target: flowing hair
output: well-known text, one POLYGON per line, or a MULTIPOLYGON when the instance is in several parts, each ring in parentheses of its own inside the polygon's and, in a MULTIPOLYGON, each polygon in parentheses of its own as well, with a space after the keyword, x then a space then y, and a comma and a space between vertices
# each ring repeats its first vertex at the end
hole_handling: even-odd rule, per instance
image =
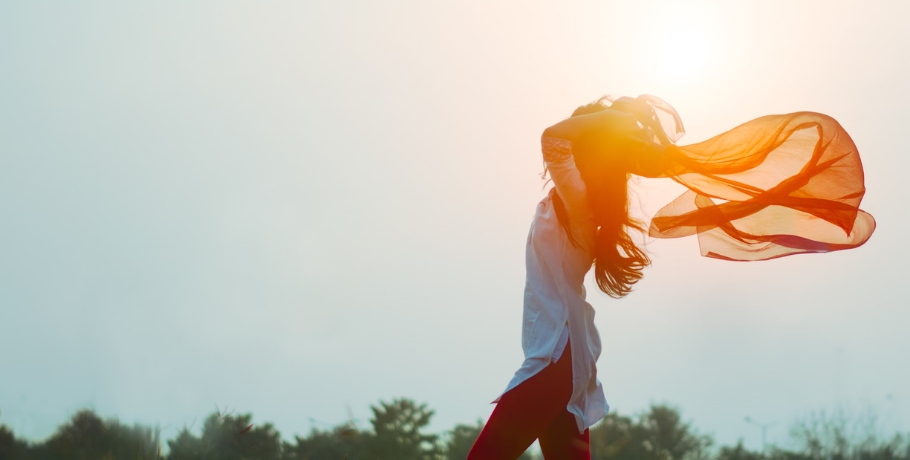
MULTIPOLYGON (((588 200, 597 229, 595 238, 594 265, 596 283, 601 291, 613 298, 622 298, 631 292, 632 288, 643 276, 642 270, 652 262, 644 249, 638 246, 629 234, 632 229, 643 234, 646 230, 643 223, 629 215, 629 200, 628 183, 630 175, 626 152, 595 152, 581 144, 572 146, 576 164, 586 188, 588 200)), ((579 246, 572 235, 569 218, 564 204, 558 194, 554 193, 552 199, 558 219, 572 245, 579 246)), ((576 109, 571 116, 576 116, 608 109, 602 99, 576 109)), ((544 177, 547 173, 545 164, 544 177)))

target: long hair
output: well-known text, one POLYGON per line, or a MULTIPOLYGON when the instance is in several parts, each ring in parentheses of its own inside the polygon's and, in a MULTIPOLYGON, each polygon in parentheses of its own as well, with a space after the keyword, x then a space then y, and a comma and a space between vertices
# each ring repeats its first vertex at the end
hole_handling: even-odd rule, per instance
MULTIPOLYGON (((644 224, 629 215, 628 182, 630 178, 626 156, 623 152, 597 152, 583 144, 573 145, 573 155, 586 189, 588 200, 596 227, 594 263, 595 277, 599 289, 612 298, 621 298, 631 292, 632 286, 642 278, 642 270, 652 262, 646 252, 635 243, 630 234, 630 229, 644 233, 644 224)), ((578 246, 572 235, 569 218, 564 204, 558 194, 553 193, 553 202, 557 217, 572 244, 578 246)), ((574 110, 572 117, 595 112, 609 108, 599 100, 574 110)))

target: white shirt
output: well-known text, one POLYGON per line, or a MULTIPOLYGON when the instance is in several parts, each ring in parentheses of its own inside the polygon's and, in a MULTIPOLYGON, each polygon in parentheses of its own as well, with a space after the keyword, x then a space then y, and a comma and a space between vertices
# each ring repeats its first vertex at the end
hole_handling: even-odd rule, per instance
POLYGON ((604 417, 609 410, 602 387, 596 375, 596 362, 601 352, 601 344, 598 332, 594 324, 594 308, 585 300, 584 277, 593 264, 596 228, 586 197, 585 186, 577 169, 571 151, 571 141, 552 138, 542 138, 542 148, 545 161, 555 187, 538 205, 528 237, 526 249, 526 282, 524 296, 522 342, 525 360, 506 388, 507 392, 560 358, 567 342, 571 341, 572 353, 573 392, 566 409, 574 415, 580 433, 604 417), (557 217, 552 201, 554 189, 565 205, 576 246, 570 242, 557 217))

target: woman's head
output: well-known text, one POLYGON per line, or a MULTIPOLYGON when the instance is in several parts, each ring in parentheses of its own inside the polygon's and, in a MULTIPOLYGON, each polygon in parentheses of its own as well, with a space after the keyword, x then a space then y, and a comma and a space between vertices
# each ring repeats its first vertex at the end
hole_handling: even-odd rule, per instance
MULTIPOLYGON (((634 151, 622 152, 618 151, 602 152, 582 143, 572 147, 576 165, 586 186, 588 199, 597 229, 595 251, 595 277, 599 288, 608 295, 617 298, 627 295, 635 283, 642 278, 642 269, 650 264, 650 258, 630 237, 630 230, 644 232, 642 223, 632 218, 628 211, 628 187, 630 158, 635 155, 634 151)), ((610 108, 605 98, 575 109, 572 116, 585 115, 610 108)), ((554 203, 561 224, 570 236, 569 221, 563 204, 557 195, 554 203)))

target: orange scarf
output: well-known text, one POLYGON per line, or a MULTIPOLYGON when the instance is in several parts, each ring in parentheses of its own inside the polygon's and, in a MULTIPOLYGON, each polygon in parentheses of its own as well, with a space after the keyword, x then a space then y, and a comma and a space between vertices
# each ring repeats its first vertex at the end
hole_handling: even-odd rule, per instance
POLYGON ((821 113, 805 112, 760 117, 697 144, 676 147, 674 143, 684 132, 680 117, 670 105, 653 96, 643 95, 635 99, 621 98, 613 102, 612 108, 634 113, 649 141, 655 146, 633 163, 631 173, 647 177, 668 177, 687 187, 688 191, 661 209, 651 220, 649 235, 658 238, 675 238, 697 234, 702 256, 738 261, 764 260, 802 253, 826 252, 855 248, 866 242, 875 229, 874 217, 858 208, 865 191, 862 165, 855 143, 837 121, 821 113))

